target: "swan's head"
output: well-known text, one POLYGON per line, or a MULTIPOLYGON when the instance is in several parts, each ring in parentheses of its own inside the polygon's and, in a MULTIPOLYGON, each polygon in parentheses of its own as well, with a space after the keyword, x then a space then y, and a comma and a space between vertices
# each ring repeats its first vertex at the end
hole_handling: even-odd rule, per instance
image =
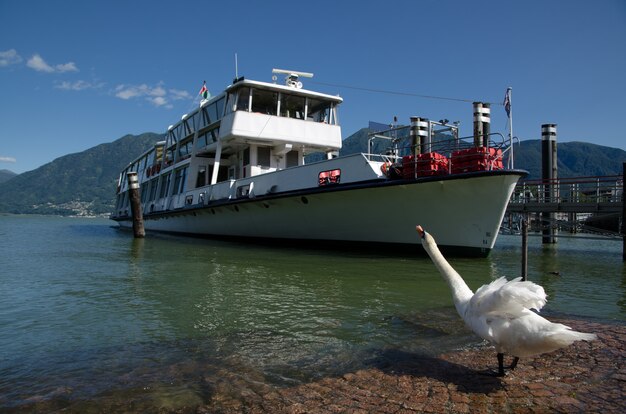
POLYGON ((422 227, 421 225, 417 225, 416 228, 416 230, 422 239, 425 238, 426 233, 422 227))
POLYGON ((436 245, 436 243, 432 236, 427 232, 425 231, 421 225, 416 225, 416 230, 421 238, 422 245, 426 245, 427 244, 433 246, 431 245, 436 245))

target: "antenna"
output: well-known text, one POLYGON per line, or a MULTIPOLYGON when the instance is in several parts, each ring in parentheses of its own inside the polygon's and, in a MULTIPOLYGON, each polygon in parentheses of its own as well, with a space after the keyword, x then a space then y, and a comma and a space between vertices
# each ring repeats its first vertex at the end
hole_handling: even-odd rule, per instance
POLYGON ((238 79, 238 61, 237 54, 236 52, 234 56, 235 62, 235 79, 238 79))
POLYGON ((285 78, 285 84, 288 86, 300 89, 303 83, 298 80, 299 77, 311 78, 314 76, 313 73, 295 71, 279 69, 274 68, 271 73, 278 74, 283 74, 287 75, 285 78))

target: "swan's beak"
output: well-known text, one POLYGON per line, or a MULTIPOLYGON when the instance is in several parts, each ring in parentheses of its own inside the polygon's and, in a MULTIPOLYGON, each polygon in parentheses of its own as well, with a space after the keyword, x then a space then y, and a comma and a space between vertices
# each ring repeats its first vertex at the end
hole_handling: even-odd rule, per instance
POLYGON ((416 230, 422 239, 423 238, 425 237, 425 232, 420 224, 416 226, 416 230))

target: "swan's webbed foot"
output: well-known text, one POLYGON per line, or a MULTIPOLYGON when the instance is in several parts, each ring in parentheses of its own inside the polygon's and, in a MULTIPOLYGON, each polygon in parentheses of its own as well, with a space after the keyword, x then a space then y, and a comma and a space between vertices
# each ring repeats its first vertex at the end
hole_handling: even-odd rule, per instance
MULTIPOLYGON (((498 366, 498 371, 497 376, 501 376, 502 377, 506 375, 506 374, 504 366, 504 355, 503 353, 499 353, 497 354, 498 366)), ((518 363, 519 359, 519 357, 514 357, 514 358, 511 364, 508 368, 511 371, 515 369, 518 363)))

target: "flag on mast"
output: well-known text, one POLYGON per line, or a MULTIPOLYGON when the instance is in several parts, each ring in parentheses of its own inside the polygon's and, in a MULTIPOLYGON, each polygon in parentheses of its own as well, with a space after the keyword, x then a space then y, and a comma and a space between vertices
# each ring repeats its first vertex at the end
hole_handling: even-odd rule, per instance
POLYGON ((510 118, 511 106, 511 100, 510 98, 511 88, 507 88, 507 92, 506 90, 504 101, 503 104, 508 117, 510 118))
POLYGON ((206 80, 205 82, 204 80, 203 85, 199 93, 199 95, 201 95, 203 99, 207 99, 208 97, 208 90, 206 86, 206 80))

